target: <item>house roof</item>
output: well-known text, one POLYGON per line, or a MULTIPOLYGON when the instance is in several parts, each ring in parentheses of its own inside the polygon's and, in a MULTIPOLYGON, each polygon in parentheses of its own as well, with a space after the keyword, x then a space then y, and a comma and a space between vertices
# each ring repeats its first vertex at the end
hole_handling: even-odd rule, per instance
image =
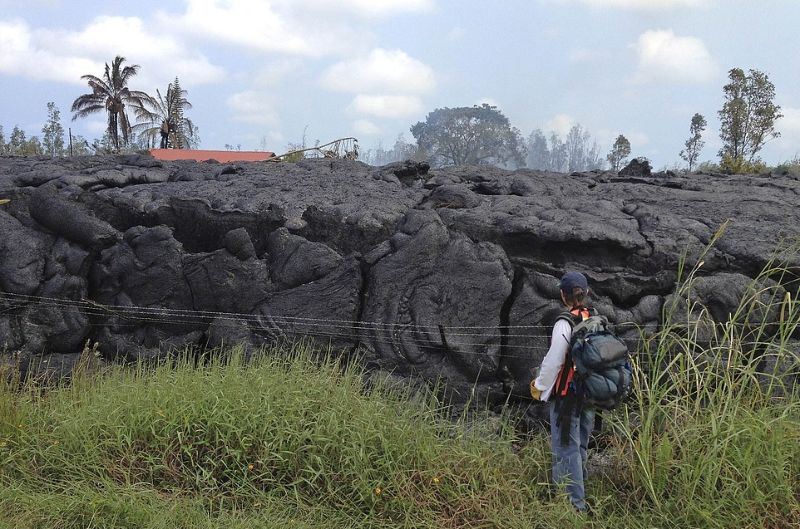
POLYGON ((215 160, 221 163, 225 163, 239 161, 263 161, 275 156, 274 152, 262 151, 233 151, 174 149, 150 149, 149 152, 153 157, 159 160, 189 160, 204 161, 215 160))

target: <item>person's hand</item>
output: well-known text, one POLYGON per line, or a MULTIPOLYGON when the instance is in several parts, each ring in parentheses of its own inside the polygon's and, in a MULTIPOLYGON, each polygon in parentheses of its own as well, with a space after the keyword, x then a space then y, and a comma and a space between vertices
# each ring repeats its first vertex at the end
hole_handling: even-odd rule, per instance
POLYGON ((529 387, 531 396, 534 400, 541 400, 541 394, 542 394, 541 390, 540 390, 535 387, 534 380, 532 380, 529 387))

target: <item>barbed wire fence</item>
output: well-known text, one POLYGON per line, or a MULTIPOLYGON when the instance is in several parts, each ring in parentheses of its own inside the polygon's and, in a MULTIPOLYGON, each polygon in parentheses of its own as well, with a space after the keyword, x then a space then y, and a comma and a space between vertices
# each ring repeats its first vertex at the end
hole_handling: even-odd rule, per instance
MULTIPOLYGON (((344 342, 360 342, 376 344, 399 344, 422 348, 442 347, 445 336, 447 347, 457 349, 458 355, 485 355, 488 349, 504 350, 502 357, 509 359, 531 359, 531 353, 547 351, 540 343, 549 341, 553 325, 453 325, 436 322, 417 321, 412 323, 402 323, 293 316, 263 313, 242 313, 162 307, 104 304, 86 299, 72 299, 19 294, 0 291, 0 316, 31 305, 58 310, 76 310, 90 320, 86 325, 96 327, 133 328, 150 325, 207 327, 212 324, 233 326, 245 324, 257 333, 261 331, 273 338, 282 336, 309 337, 344 342)), ((638 330, 638 325, 632 321, 615 324, 618 329, 638 330)), ((628 343, 638 342, 642 338, 626 336, 628 343)))

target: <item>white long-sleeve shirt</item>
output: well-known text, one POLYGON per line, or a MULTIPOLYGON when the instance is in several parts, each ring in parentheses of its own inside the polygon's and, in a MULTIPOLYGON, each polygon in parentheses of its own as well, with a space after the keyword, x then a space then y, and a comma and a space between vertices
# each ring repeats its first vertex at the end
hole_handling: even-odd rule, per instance
POLYGON ((543 360, 538 376, 534 383, 535 387, 542 392, 541 397, 542 402, 548 400, 554 388, 555 383, 564 363, 569 348, 572 330, 570 323, 560 318, 554 325, 549 349, 543 360))

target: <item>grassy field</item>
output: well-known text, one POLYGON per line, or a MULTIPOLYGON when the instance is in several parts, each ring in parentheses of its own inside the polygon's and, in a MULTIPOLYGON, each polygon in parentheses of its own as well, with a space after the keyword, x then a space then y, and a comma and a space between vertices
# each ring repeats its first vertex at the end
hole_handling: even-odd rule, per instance
POLYGON ((502 418, 485 416, 454 422, 443 419, 442 407, 433 396, 413 394, 380 383, 366 385, 358 366, 343 367, 334 360, 321 360, 303 347, 267 355, 245 366, 236 355, 199 366, 188 360, 158 367, 116 367, 99 374, 91 369, 91 350, 71 385, 54 388, 8 385, 0 388, 0 528, 304 528, 308 527, 509 528, 796 528, 800 527, 800 396, 797 389, 783 386, 780 377, 758 372, 751 351, 774 356, 777 376, 798 364, 791 344, 800 324, 800 304, 768 279, 787 271, 774 266, 757 279, 728 324, 709 326, 703 308, 692 305, 688 294, 695 270, 688 272, 674 304, 666 308, 664 330, 646 340, 640 354, 653 368, 636 367, 636 398, 604 421, 603 471, 591 476, 587 485, 594 513, 590 519, 572 512, 565 499, 549 488, 549 438, 544 434, 521 436, 502 418), (779 322, 764 324, 764 310, 777 311, 779 322))

